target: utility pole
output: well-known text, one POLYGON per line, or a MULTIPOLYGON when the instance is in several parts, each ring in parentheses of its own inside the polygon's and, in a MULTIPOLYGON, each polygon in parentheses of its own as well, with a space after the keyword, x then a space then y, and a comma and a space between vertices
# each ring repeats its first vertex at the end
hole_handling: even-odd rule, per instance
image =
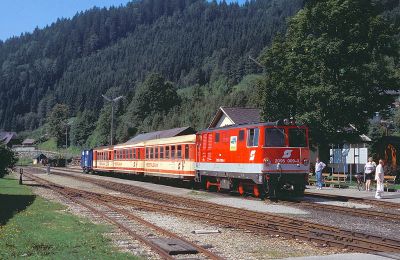
POLYGON ((112 147, 113 143, 113 128, 114 122, 113 124, 114 119, 113 121, 114 108, 114 104, 116 104, 116 102, 124 97, 125 96, 120 96, 113 99, 108 97, 104 95, 102 95, 103 98, 109 102, 111 102, 112 109, 111 118, 111 131, 110 144, 112 147))

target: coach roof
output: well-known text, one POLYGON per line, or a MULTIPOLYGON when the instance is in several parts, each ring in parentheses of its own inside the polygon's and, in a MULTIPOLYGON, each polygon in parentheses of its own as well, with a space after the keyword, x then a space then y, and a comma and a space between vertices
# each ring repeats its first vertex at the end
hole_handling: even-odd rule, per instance
POLYGON ((174 137, 184 135, 195 134, 196 132, 193 128, 189 127, 180 127, 182 128, 177 128, 160 131, 153 132, 147 133, 143 133, 136 136, 125 143, 123 144, 126 145, 133 144, 146 141, 149 140, 174 137))

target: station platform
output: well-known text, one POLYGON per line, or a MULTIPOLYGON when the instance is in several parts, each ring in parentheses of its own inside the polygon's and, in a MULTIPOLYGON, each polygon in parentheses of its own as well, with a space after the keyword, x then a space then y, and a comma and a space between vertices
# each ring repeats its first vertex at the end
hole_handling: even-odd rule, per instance
MULTIPOLYGON (((375 199, 375 191, 360 191, 356 188, 348 187, 350 188, 342 188, 324 187, 320 190, 319 190, 314 186, 307 186, 306 192, 310 193, 334 195, 345 196, 349 196, 359 198, 371 199, 375 199)), ((390 202, 399 203, 400 205, 400 193, 399 191, 395 192, 388 192, 384 191, 382 195, 382 201, 386 201, 390 202)))

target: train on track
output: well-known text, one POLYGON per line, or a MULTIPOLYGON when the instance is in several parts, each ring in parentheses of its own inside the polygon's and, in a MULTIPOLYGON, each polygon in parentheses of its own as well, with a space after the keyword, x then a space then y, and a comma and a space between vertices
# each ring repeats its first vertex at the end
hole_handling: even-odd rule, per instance
POLYGON ((96 148, 82 151, 81 166, 85 172, 108 172, 132 174, 165 178, 178 178, 199 184, 206 189, 211 189, 235 191, 242 195, 246 192, 251 192, 257 197, 268 197, 273 198, 283 191, 296 196, 303 196, 310 166, 310 155, 308 135, 308 127, 297 125, 292 121, 284 120, 279 121, 253 124, 237 125, 202 130, 194 134, 165 138, 154 139, 132 143, 121 144, 96 148))

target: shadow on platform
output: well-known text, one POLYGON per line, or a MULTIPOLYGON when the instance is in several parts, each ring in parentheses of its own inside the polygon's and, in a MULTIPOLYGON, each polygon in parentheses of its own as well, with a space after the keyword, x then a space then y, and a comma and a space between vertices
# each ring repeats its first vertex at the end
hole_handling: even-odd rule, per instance
POLYGON ((10 219, 16 214, 21 211, 25 210, 30 204, 32 204, 36 197, 35 195, 16 195, 0 194, 0 225, 5 225, 8 221, 10 219))

